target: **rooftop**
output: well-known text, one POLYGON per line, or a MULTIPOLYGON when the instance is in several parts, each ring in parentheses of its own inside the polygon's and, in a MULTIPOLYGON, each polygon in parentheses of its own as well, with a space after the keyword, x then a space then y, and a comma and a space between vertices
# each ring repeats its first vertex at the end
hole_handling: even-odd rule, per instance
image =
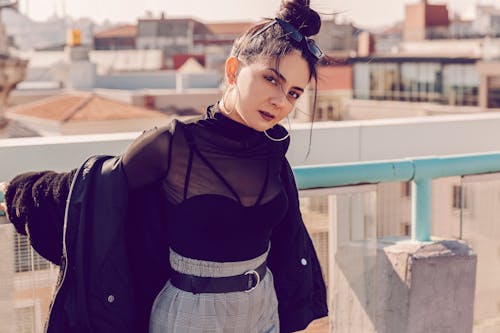
POLYGON ((120 38, 129 37, 136 37, 137 35, 137 26, 135 25, 125 25, 117 27, 116 27, 106 30, 98 32, 93 36, 96 38, 111 38, 122 37, 120 38))
POLYGON ((211 23, 207 24, 207 26, 211 32, 217 35, 226 35, 224 34, 233 35, 241 35, 255 23, 252 22, 230 22, 226 23, 211 23))
POLYGON ((142 118, 148 118, 163 117, 162 113, 144 108, 133 106, 129 104, 109 99, 90 93, 67 93, 69 94, 60 95, 13 107, 7 110, 7 114, 11 116, 19 115, 62 122, 96 121, 105 120, 129 119, 142 118))

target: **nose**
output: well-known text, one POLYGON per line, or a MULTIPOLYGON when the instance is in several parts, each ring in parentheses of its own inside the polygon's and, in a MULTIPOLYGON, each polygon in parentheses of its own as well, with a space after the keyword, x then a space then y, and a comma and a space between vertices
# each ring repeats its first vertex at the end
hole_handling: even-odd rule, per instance
POLYGON ((287 100, 285 95, 281 89, 276 89, 272 91, 274 92, 270 98, 270 103, 276 108, 280 108, 284 106, 285 106, 287 100))

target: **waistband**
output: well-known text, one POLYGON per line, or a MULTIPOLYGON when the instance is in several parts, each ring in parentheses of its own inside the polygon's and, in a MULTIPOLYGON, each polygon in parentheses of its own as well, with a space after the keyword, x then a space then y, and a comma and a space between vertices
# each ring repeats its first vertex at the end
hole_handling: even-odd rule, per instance
POLYGON ((255 258, 249 260, 234 262, 216 262, 194 259, 185 257, 177 253, 172 249, 170 249, 170 255, 169 259, 172 269, 180 273, 185 274, 203 277, 225 277, 245 274, 248 270, 253 270, 265 263, 269 252, 269 246, 268 249, 261 255, 255 258))

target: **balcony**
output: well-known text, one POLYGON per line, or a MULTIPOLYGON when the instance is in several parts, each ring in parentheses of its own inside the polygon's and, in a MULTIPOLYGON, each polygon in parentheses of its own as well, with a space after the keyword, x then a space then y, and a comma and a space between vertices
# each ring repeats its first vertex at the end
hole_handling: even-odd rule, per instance
MULTIPOLYGON (((411 315, 430 308, 437 317, 447 321, 450 314, 442 310, 451 304, 440 304, 440 295, 470 295, 475 304, 467 304, 466 299, 457 298, 452 301, 451 307, 463 310, 461 318, 454 318, 458 322, 473 312, 474 332, 500 332, 500 254, 500 233, 497 221, 500 211, 500 142, 500 114, 489 114, 388 120, 367 122, 319 123, 314 125, 310 154, 306 157, 309 146, 309 125, 296 125, 292 132, 292 144, 287 156, 293 165, 300 192, 302 213, 320 258, 329 293, 330 319, 315 322, 307 332, 411 332, 408 327, 402 328, 407 322, 416 327, 411 315), (395 258, 401 253, 400 248, 421 247, 439 249, 447 253, 431 263, 433 273, 420 290, 409 284, 406 275, 419 271, 415 265, 413 272, 402 270, 395 258), (464 261, 452 261, 460 257, 443 240, 465 240, 475 252, 463 254, 464 261), (456 274, 459 267, 474 267, 467 260, 477 255, 477 274, 456 274), (405 297, 421 297, 424 307, 405 307, 405 297), (436 283, 444 271, 448 284, 436 283), (410 290, 418 294, 408 296, 410 290)), ((0 223, 0 281, 0 332, 40 332, 57 274, 57 269, 39 258, 29 247, 25 239, 14 234, 10 224, 0 223)), ((67 170, 76 166, 90 154, 120 154, 138 133, 6 140, 0 141, 0 179, 7 179, 23 171, 48 169, 67 170)), ((434 332, 449 332, 438 328, 434 332)))

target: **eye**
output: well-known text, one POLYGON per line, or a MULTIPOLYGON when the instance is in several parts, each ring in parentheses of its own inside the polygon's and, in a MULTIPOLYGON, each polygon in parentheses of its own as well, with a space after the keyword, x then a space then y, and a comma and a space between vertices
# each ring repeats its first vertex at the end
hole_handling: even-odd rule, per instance
POLYGON ((291 91, 287 94, 294 99, 298 99, 301 95, 294 91, 291 91))
POLYGON ((264 79, 274 85, 277 85, 277 80, 272 76, 264 76, 264 79))

